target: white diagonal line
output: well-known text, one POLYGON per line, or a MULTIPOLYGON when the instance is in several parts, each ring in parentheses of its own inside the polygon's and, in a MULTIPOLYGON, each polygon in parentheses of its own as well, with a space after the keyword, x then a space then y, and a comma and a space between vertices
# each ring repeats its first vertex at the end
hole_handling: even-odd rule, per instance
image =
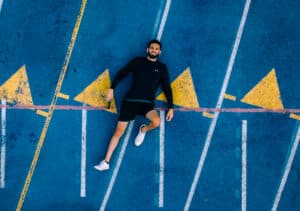
POLYGON ((0 0, 0 11, 1 13, 3 2, 3 0, 0 0))
MULTIPOLYGON (((240 23, 233 48, 230 59, 227 69, 225 77, 220 94, 218 100, 217 104, 216 109, 220 109, 222 105, 224 98, 225 93, 228 85, 232 70, 235 60, 239 45, 242 35, 250 6, 251 0, 247 0, 244 9, 242 17, 240 23)), ((190 207, 192 200, 194 194, 201 174, 206 157, 212 138, 218 118, 220 112, 215 112, 214 116, 210 125, 209 129, 203 150, 200 158, 196 172, 189 192, 188 197, 185 204, 184 211, 188 211, 190 207)))
POLYGON ((132 121, 130 121, 126 134, 124 141, 122 145, 121 150, 119 157, 117 161, 117 163, 113 172, 112 178, 111 179, 107 190, 101 205, 100 210, 101 211, 105 211, 106 206, 113 188, 115 181, 117 176, 123 159, 126 149, 130 136, 132 132, 132 129, 134 124, 134 120, 132 121))
POLYGON ((292 147, 285 167, 283 176, 281 180, 280 185, 277 192, 272 209, 272 211, 276 211, 278 207, 282 194, 283 191, 288 178, 289 173, 291 169, 296 152, 299 144, 300 136, 300 126, 299 124, 298 128, 295 139, 294 139, 292 147))
POLYGON ((161 39, 165 25, 168 15, 171 4, 171 0, 167 0, 165 6, 162 18, 160 23, 159 30, 157 35, 157 39, 160 40, 161 40, 161 39))

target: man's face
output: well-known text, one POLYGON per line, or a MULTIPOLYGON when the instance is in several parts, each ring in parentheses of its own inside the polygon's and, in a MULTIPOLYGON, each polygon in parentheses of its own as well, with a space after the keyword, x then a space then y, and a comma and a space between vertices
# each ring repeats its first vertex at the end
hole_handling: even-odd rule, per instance
POLYGON ((160 50, 160 45, 156 43, 152 43, 149 47, 148 49, 147 47, 147 52, 149 57, 153 59, 158 57, 161 51, 160 50))

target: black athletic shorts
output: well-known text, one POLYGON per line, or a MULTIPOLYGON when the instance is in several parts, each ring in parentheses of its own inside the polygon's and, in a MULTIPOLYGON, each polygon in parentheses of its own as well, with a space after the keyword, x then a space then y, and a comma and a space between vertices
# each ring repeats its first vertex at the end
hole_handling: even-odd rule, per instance
POLYGON ((149 111, 154 110, 154 103, 150 102, 141 102, 133 101, 125 99, 122 104, 120 112, 119 121, 127 121, 125 122, 132 120, 138 115, 146 116, 146 115, 149 111))

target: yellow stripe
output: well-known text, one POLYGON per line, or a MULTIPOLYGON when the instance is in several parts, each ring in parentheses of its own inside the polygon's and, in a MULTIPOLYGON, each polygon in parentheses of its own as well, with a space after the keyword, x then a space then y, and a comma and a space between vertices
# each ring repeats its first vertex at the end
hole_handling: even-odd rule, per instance
POLYGON ((227 94, 226 95, 225 93, 224 98, 229 100, 236 101, 236 96, 231 95, 227 94))
POLYGON ((48 112, 46 112, 42 110, 38 110, 35 112, 39 115, 46 117, 48 117, 48 112))
POLYGON ((204 112, 203 111, 202 116, 209 118, 214 118, 214 114, 208 113, 209 112, 204 112))
POLYGON ((86 6, 87 0, 82 0, 81 6, 80 9, 74 29, 72 35, 71 40, 69 44, 67 53, 65 57, 64 63, 62 67, 58 82, 55 91, 50 107, 49 113, 45 121, 43 129, 40 136, 39 140, 33 159, 29 170, 20 196, 16 210, 16 211, 20 211, 22 208, 28 189, 31 182, 32 177, 41 151, 46 135, 52 116, 56 102, 62 86, 63 80, 67 70, 70 59, 73 49, 77 36, 77 35, 86 6))
POLYGON ((64 94, 62 93, 58 93, 57 97, 62 98, 68 100, 69 100, 69 95, 64 94))
POLYGON ((289 117, 300 121, 300 115, 297 115, 293 113, 291 113, 289 117))

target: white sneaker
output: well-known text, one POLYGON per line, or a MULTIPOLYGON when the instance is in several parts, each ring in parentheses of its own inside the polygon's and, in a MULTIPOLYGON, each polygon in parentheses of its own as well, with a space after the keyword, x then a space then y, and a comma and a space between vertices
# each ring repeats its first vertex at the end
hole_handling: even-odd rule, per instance
POLYGON ((95 169, 100 171, 104 171, 109 169, 109 163, 108 163, 104 160, 102 160, 99 164, 94 166, 95 169))
POLYGON ((140 126, 139 132, 135 139, 135 145, 138 146, 139 146, 143 143, 144 139, 146 133, 142 132, 141 129, 147 125, 144 124, 140 126))

